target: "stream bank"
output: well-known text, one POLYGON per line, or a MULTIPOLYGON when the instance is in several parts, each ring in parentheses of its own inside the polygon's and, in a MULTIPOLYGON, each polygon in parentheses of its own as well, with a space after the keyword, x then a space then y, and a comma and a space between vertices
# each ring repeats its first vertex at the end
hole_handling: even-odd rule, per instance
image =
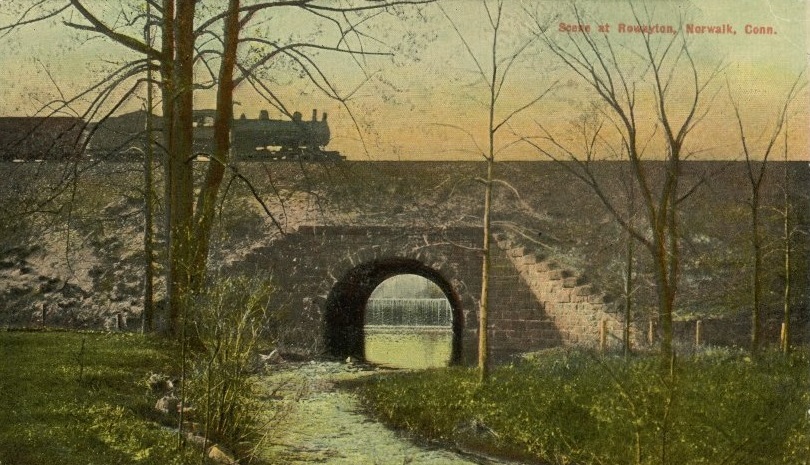
POLYGON ((358 398, 349 391, 335 388, 337 383, 379 373, 379 369, 350 364, 318 361, 274 366, 271 372, 263 378, 262 383, 267 392, 267 402, 273 403, 273 411, 281 412, 270 428, 264 442, 261 454, 272 463, 284 464, 371 465, 407 464, 432 465, 504 465, 509 463, 437 448, 422 444, 399 432, 393 431, 364 414, 358 398))

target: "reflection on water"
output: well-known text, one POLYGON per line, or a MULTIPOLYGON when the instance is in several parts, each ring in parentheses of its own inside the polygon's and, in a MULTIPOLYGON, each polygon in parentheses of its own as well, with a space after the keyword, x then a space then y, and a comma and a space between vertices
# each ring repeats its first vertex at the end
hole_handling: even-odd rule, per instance
POLYGON ((451 357, 452 339, 452 329, 448 327, 381 326, 365 325, 365 353, 367 361, 376 364, 399 368, 417 369, 447 366, 451 357))

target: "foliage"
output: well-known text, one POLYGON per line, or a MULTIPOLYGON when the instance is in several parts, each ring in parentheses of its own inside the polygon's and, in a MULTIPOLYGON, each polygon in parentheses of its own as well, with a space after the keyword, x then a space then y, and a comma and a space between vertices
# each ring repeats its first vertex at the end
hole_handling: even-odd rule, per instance
POLYGON ((190 404, 195 410, 194 416, 209 440, 225 442, 234 448, 244 441, 256 440, 258 432, 258 420, 255 396, 257 389, 255 377, 256 358, 270 315, 267 310, 271 289, 266 282, 245 277, 219 278, 212 287, 196 301, 193 307, 191 330, 194 339, 201 345, 202 349, 193 353, 191 375, 188 383, 190 404))
POLYGON ((475 373, 464 368, 383 375, 360 385, 359 391, 369 408, 380 418, 398 428, 404 428, 432 438, 460 443, 464 446, 555 464, 637 463, 642 464, 714 464, 725 463, 772 464, 803 463, 810 443, 807 412, 809 406, 810 378, 807 350, 788 358, 769 353, 753 360, 738 352, 714 349, 677 362, 674 373, 661 372, 660 360, 648 357, 625 359, 574 352, 553 351, 493 372, 490 383, 480 390, 475 388, 475 373))
POLYGON ((159 425, 152 409, 156 399, 143 382, 151 371, 170 373, 175 371, 170 358, 175 349, 164 341, 159 341, 139 335, 65 332, 17 332, 1 331, 0 336, 0 451, 0 464, 26 464, 51 463, 85 465, 105 463, 180 464, 191 457, 176 451, 176 435, 159 425))

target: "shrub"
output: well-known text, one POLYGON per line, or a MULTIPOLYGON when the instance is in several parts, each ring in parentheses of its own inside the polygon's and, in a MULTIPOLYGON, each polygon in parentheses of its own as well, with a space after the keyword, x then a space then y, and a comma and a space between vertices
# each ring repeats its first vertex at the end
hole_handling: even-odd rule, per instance
POLYGON ((214 441, 223 442, 235 448, 241 444, 255 439, 257 433, 255 370, 255 358, 269 315, 267 308, 271 290, 267 283, 243 277, 221 279, 195 302, 190 324, 192 336, 199 347, 192 355, 190 374, 187 384, 189 400, 194 409, 193 418, 198 422, 205 436, 214 441))

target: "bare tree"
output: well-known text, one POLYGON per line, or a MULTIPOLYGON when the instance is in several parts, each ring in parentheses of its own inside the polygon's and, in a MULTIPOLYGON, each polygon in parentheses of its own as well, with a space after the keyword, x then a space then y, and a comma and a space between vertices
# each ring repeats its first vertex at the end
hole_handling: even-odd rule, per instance
POLYGON ((786 120, 784 135, 784 160, 782 209, 777 211, 782 218, 782 248, 784 281, 782 292, 783 319, 780 337, 780 349, 785 354, 790 353, 792 340, 791 309, 792 301, 791 296, 793 257, 794 252, 793 247, 794 236, 805 232, 795 226, 792 221, 793 208, 790 190, 791 179, 790 174, 790 166, 788 160, 788 124, 786 120))
POLYGON ((769 159, 786 124, 789 105, 795 100, 797 94, 803 86, 801 82, 801 73, 793 83, 786 96, 783 104, 778 114, 771 133, 759 155, 753 154, 754 150, 747 138, 742 116, 738 105, 732 96, 729 85, 729 97, 733 105, 738 126, 741 144, 745 160, 749 184, 751 189, 749 202, 751 223, 752 296, 751 347, 752 354, 758 352, 762 343, 762 278, 763 240, 761 230, 761 202, 763 181, 765 177, 769 159))
POLYGON ((794 270, 797 255, 802 253, 801 246, 797 247, 796 238, 800 236, 807 236, 808 232, 797 217, 798 209, 796 204, 800 201, 793 186, 795 182, 792 175, 793 168, 789 158, 789 117, 784 121, 783 140, 783 151, 782 194, 781 205, 773 207, 781 223, 781 239, 779 244, 781 256, 781 269, 783 277, 781 292, 782 318, 782 325, 780 337, 780 350, 785 354, 791 353, 792 348, 793 334, 794 330, 792 325, 795 288, 793 288, 794 270))
MULTIPOLYGON (((501 103, 502 94, 510 78, 510 71, 528 51, 537 38, 533 35, 526 38, 504 51, 502 37, 504 27, 508 27, 505 21, 504 0, 493 2, 484 1, 485 24, 489 27, 490 35, 488 39, 489 51, 479 54, 473 48, 467 38, 447 11, 440 4, 439 7, 461 42, 466 54, 474 64, 474 71, 477 83, 485 86, 487 97, 486 106, 487 116, 486 145, 482 147, 476 144, 477 154, 483 157, 486 163, 486 171, 484 177, 478 180, 484 185, 483 215, 482 222, 483 229, 482 254, 481 290, 478 319, 478 361, 479 379, 482 383, 488 378, 490 369, 488 332, 490 273, 492 250, 492 204, 493 188, 496 183, 505 182, 494 178, 494 167, 498 154, 504 149, 514 144, 515 140, 503 143, 498 140, 502 132, 510 128, 510 123, 513 118, 531 108, 553 89, 554 83, 535 96, 527 98, 524 104, 503 110, 501 103)), ((465 132, 475 141, 473 134, 463 127, 451 126, 465 132)))
MULTIPOLYGON (((236 0, 223 4, 203 4, 197 1, 147 0, 154 15, 144 14, 138 6, 121 13, 117 20, 110 20, 109 13, 80 0, 70 0, 60 3, 38 2, 13 24, 0 27, 0 33, 50 18, 61 17, 65 26, 102 37, 113 43, 147 58, 125 64, 117 73, 117 80, 104 85, 101 91, 107 96, 118 86, 135 77, 132 92, 143 80, 142 73, 148 68, 158 72, 163 116, 162 145, 166 155, 165 176, 166 217, 168 240, 167 286, 170 328, 175 334, 180 331, 182 318, 191 296, 204 287, 215 203, 220 194, 226 169, 234 170, 229 161, 230 132, 233 116, 233 92, 239 84, 246 83, 288 115, 283 99, 256 76, 261 70, 275 66, 283 58, 329 96, 345 104, 349 98, 339 91, 312 55, 314 51, 326 51, 343 55, 361 65, 360 57, 390 54, 373 50, 364 44, 373 41, 362 29, 364 23, 378 14, 399 6, 426 4, 433 0, 415 0, 359 1, 336 4, 332 2, 312 0, 292 0, 243 4, 236 0), (267 21, 276 11, 293 9, 335 29, 336 44, 323 44, 312 41, 284 43, 250 35, 253 25, 267 21), (193 94, 196 89, 217 87, 217 105, 214 126, 215 149, 202 185, 195 186, 192 164, 195 155, 193 147, 193 94), (137 37, 136 29, 152 25, 160 29, 160 39, 155 46, 137 37), (240 47, 259 44, 250 63, 241 63, 240 47)), ((98 112, 97 108, 85 116, 90 118, 98 112)), ((112 110, 118 109, 125 99, 121 99, 112 110)))
MULTIPOLYGON (((679 205, 693 192, 697 185, 685 188, 681 184, 681 164, 690 154, 685 145, 689 135, 706 114, 702 107, 708 85, 717 74, 717 69, 710 70, 706 78, 701 78, 701 72, 690 53, 689 44, 681 29, 674 29, 672 34, 654 34, 647 25, 656 23, 647 5, 628 2, 628 9, 640 32, 632 37, 638 42, 630 46, 615 44, 608 34, 596 32, 584 27, 560 33, 540 32, 544 42, 554 55, 586 85, 603 105, 593 106, 592 111, 601 113, 610 129, 600 126, 591 139, 591 150, 586 152, 573 148, 541 125, 542 136, 526 140, 541 153, 554 160, 574 162, 566 165, 577 178, 586 183, 621 227, 648 251, 653 263, 661 333, 661 353, 665 363, 671 363, 673 352, 672 345, 673 317, 680 265, 679 228, 679 205), (605 145, 611 138, 618 141, 610 150, 620 154, 629 163, 645 221, 633 224, 593 170, 593 163, 599 156, 594 149, 605 145), (656 165, 644 162, 654 149, 653 158, 662 159, 663 172, 654 172, 656 165), (655 119, 646 118, 644 104, 651 106, 647 111, 655 115, 655 119), (645 121, 654 121, 652 127, 645 126, 645 121)), ((570 3, 569 14, 577 24, 590 24, 576 3, 570 3)))

